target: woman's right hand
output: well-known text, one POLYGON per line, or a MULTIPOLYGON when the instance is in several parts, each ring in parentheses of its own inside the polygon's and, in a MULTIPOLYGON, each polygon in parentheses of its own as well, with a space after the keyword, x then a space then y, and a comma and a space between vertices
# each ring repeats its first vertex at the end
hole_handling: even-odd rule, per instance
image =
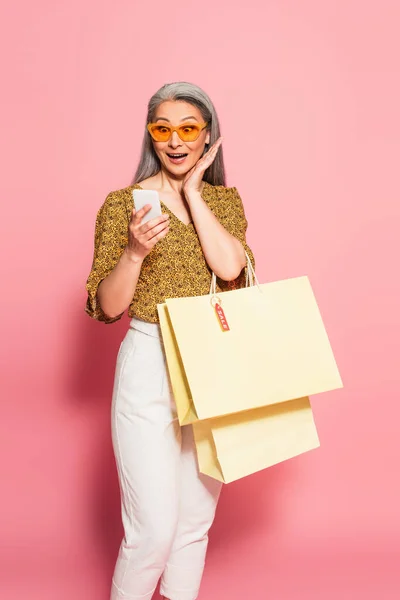
POLYGON ((131 256, 141 261, 148 255, 157 242, 166 236, 169 230, 169 215, 165 213, 160 216, 150 220, 142 225, 142 219, 151 209, 151 205, 147 204, 137 212, 133 208, 128 231, 128 242, 126 250, 131 256))

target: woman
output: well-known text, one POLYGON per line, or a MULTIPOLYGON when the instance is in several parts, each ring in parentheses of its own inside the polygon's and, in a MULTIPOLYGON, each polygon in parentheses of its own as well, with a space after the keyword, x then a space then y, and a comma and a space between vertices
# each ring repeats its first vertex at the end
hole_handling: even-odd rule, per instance
POLYGON ((122 518, 124 531, 112 582, 111 600, 150 600, 161 576, 162 597, 172 600, 193 600, 197 597, 203 572, 208 541, 208 532, 212 524, 221 489, 221 482, 199 473, 191 425, 180 427, 168 375, 156 304, 168 298, 209 294, 212 270, 217 276, 218 292, 244 286, 245 249, 254 265, 254 258, 245 238, 247 223, 241 199, 236 188, 226 187, 218 118, 214 106, 205 92, 193 84, 180 82, 165 85, 150 99, 142 152, 133 185, 109 194, 97 214, 93 265, 87 281, 88 300, 85 310, 91 317, 107 323, 116 322, 127 308, 131 319, 129 328, 118 352, 112 402, 112 438, 120 485, 122 518), (132 189, 151 189, 159 192, 163 215, 143 224, 142 219, 150 209, 150 204, 135 212, 132 189))

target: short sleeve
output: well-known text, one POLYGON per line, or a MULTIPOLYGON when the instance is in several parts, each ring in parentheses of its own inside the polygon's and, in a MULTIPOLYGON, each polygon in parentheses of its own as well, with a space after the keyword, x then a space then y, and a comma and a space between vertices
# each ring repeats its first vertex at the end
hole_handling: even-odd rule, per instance
MULTIPOLYGON (((236 187, 224 188, 223 192, 219 198, 217 210, 218 214, 218 218, 221 223, 232 235, 238 239, 249 256, 253 269, 255 269, 255 259, 253 253, 246 240, 246 234, 248 223, 246 218, 242 200, 236 187)), ((231 282, 226 282, 227 285, 222 285, 221 287, 237 288, 245 286, 245 271, 244 269, 235 281, 231 282)))
POLYGON ((96 216, 94 240, 94 252, 91 270, 86 283, 86 289, 88 294, 85 308, 85 312, 92 318, 109 324, 118 320, 122 317, 123 313, 113 318, 107 316, 102 309, 99 303, 97 295, 99 285, 103 279, 109 275, 117 263, 128 241, 128 220, 125 205, 122 199, 118 198, 115 192, 111 192, 107 197, 103 204, 98 211, 96 216))

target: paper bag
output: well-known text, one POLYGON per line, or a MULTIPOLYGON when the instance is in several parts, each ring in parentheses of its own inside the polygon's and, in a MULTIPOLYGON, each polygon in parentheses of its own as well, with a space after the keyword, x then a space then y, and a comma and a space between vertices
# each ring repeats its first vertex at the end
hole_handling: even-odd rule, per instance
POLYGON ((226 484, 318 447, 320 445, 308 397, 300 399, 208 420, 198 421, 192 425, 196 447, 199 471, 226 484))
POLYGON ((215 305, 215 295, 168 299, 158 309, 171 383, 181 425, 301 398, 342 387, 342 382, 313 291, 307 276, 293 278, 219 293, 217 299, 229 329, 223 329, 215 305))

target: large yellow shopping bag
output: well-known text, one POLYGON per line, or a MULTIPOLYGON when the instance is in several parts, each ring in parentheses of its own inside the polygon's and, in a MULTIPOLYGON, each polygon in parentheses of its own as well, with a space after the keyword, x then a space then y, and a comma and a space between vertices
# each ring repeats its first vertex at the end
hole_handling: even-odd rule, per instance
MULTIPOLYGON (((166 305, 159 305, 160 320, 170 379, 181 425, 191 421, 194 433, 199 471, 226 484, 318 447, 319 441, 310 403, 308 398, 302 398, 205 420, 199 420, 191 398, 190 388, 185 373, 170 323, 166 305)), ((247 403, 252 403, 250 396, 247 403)))
MULTIPOLYGON (((194 434, 199 471, 226 484, 318 447, 319 441, 310 403, 308 398, 301 398, 285 402, 200 421, 197 416, 191 397, 190 391, 165 304, 158 307, 170 379, 181 423, 192 422, 194 434)), ((247 403, 252 404, 249 397, 247 403)))
POLYGON ((247 284, 245 288, 215 293, 215 274, 213 276, 209 295, 169 299, 158 305, 159 316, 171 383, 181 425, 281 403, 342 387, 342 382, 316 300, 308 278, 304 276, 263 284, 259 284, 247 255, 247 284))
POLYGON ((295 400, 221 417, 197 422, 192 424, 195 440, 199 470, 203 473, 223 482, 228 483, 294 457, 319 446, 319 440, 308 398, 300 398, 295 400))

